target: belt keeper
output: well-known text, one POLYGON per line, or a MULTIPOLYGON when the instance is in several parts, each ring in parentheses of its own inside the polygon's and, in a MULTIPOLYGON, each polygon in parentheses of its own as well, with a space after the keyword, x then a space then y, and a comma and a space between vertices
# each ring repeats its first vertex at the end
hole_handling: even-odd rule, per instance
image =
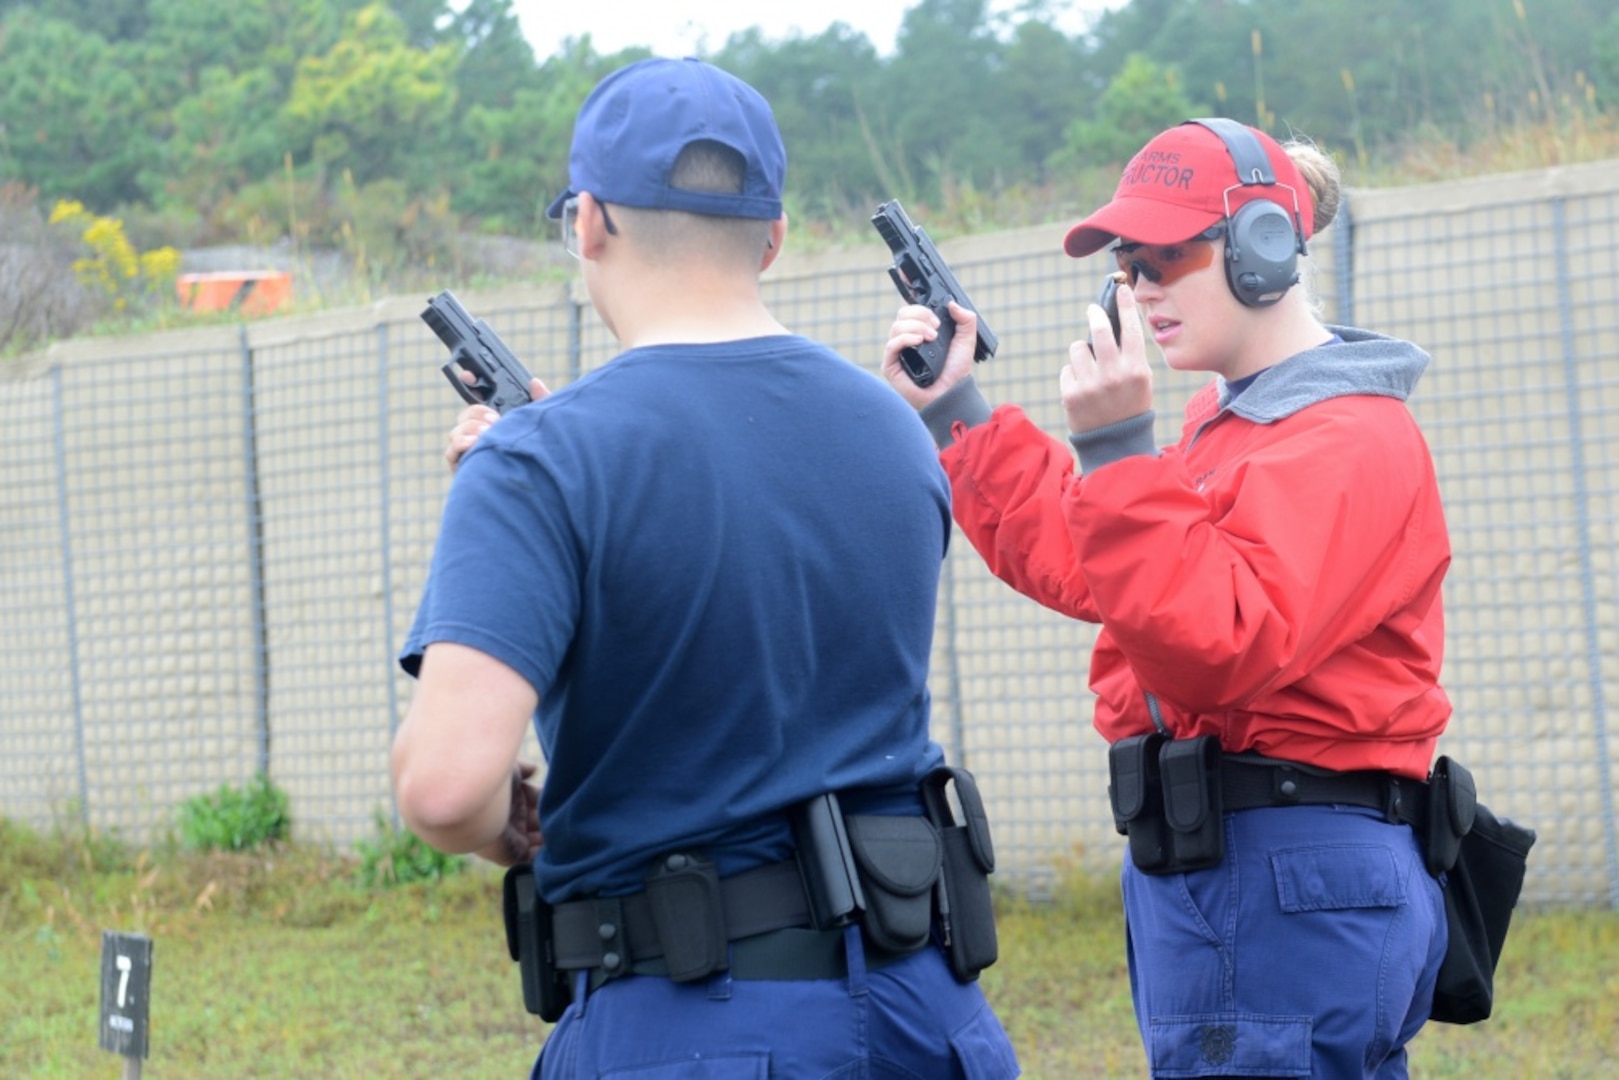
POLYGON ((601 958, 600 967, 604 980, 610 980, 629 973, 630 967, 621 901, 616 898, 596 898, 597 932, 601 940, 601 958))

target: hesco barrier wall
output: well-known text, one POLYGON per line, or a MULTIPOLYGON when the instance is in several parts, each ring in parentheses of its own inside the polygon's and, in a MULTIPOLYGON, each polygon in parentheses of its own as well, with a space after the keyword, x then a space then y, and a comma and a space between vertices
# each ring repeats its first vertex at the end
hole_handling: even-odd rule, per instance
MULTIPOLYGON (((298 836, 343 847, 374 833, 377 816, 392 817, 387 750, 412 688, 392 660, 414 612, 448 479, 440 448, 460 404, 438 371, 446 352, 419 318, 425 296, 345 312, 138 338, 74 342, 11 366, 0 388, 0 813, 38 825, 87 825, 146 840, 169 830, 182 800, 265 771, 290 794, 298 836)), ((1457 712, 1440 748, 1471 767, 1491 808, 1537 828, 1526 902, 1591 906, 1619 905, 1611 709, 1619 670, 1614 526, 1619 483, 1619 169, 1610 163, 1416 188, 1353 192, 1339 221, 1313 243, 1316 288, 1328 317, 1419 341, 1435 359, 1412 402, 1436 456, 1453 536, 1445 679, 1457 712)), ((993 817, 1004 876, 1038 895, 1068 866, 1105 872, 1121 857, 1107 805, 1104 745, 1092 730, 1086 676, 1093 629, 1045 611, 994 580, 958 535, 944 575, 933 680, 936 737, 980 778, 993 817)), ((1057 224, 940 245, 1002 341, 998 357, 978 370, 988 398, 1021 403, 1057 437, 1063 434, 1056 375, 1104 271, 1103 259, 1068 260, 1057 224)), ((887 278, 888 250, 873 246, 805 257, 788 250, 766 281, 769 301, 784 323, 873 368, 898 300, 887 278)), ((574 285, 457 292, 553 388, 610 359, 614 344, 574 285)), ((1159 369, 1159 440, 1177 437, 1180 407, 1201 379, 1159 369)))

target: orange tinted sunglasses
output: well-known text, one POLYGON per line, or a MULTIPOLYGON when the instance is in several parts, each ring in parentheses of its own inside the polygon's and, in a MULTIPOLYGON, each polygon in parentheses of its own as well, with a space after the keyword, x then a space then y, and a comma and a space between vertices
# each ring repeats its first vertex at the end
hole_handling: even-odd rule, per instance
POLYGON ((1119 270, 1125 273, 1133 288, 1142 275, 1155 284, 1168 285, 1210 265, 1215 257, 1211 242, 1225 235, 1226 224, 1221 221, 1192 239, 1175 244, 1153 245, 1120 242, 1111 249, 1119 270))

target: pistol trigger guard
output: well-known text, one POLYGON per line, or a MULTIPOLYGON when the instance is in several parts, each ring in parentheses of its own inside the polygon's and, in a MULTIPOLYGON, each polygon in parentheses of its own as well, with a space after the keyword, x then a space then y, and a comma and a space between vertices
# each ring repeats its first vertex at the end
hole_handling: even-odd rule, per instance
POLYGON ((453 360, 444 364, 441 368, 447 379, 460 397, 469 404, 479 404, 483 401, 474 394, 473 388, 464 382, 459 376, 459 368, 453 360))

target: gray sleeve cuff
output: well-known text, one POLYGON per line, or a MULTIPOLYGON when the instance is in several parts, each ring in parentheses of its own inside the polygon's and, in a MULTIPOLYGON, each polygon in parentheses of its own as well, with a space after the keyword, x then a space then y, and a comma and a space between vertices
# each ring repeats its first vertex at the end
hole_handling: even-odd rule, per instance
POLYGON ((989 421, 993 410, 977 387, 974 379, 970 376, 922 408, 920 415, 939 449, 943 450, 953 444, 952 428, 958 420, 970 428, 989 421))
POLYGON ((1081 474, 1088 474, 1106 465, 1130 456, 1158 453, 1153 432, 1155 413, 1150 409, 1142 414, 1093 430, 1069 435, 1069 441, 1080 456, 1081 474))

